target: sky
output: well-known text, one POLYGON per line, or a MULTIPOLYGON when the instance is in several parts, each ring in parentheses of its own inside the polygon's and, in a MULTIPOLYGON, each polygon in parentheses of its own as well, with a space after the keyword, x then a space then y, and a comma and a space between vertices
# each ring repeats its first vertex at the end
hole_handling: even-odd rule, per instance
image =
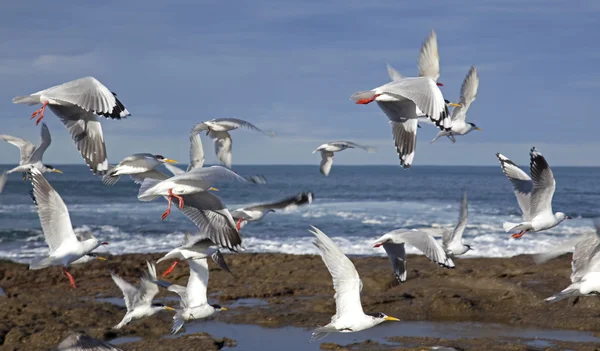
MULTIPOLYGON (((378 151, 372 155, 360 150, 347 150, 336 155, 336 164, 399 164, 388 121, 376 104, 356 105, 348 98, 357 91, 372 89, 388 82, 386 62, 405 75, 414 76, 421 43, 433 28, 438 36, 443 96, 457 101, 462 81, 472 63, 478 68, 480 83, 478 95, 466 118, 483 129, 459 138, 455 145, 444 139, 428 144, 438 131, 429 124, 420 129, 414 165, 496 165, 495 152, 501 152, 520 164, 528 164, 528 150, 535 145, 552 165, 581 165, 600 166, 597 106, 600 93, 600 49, 597 36, 600 31, 600 1, 507 0, 425 1, 208 1, 51 1, 3 2, 0 7, 0 132, 39 143, 39 129, 28 117, 37 107, 11 104, 12 98, 85 76, 94 76, 116 93, 132 115, 124 121, 102 120, 109 159, 113 164, 132 153, 149 152, 188 162, 188 133, 194 124, 220 117, 242 118, 278 135, 273 138, 243 130, 233 131, 233 164, 319 164, 320 156, 310 152, 326 141, 349 140, 374 146, 378 151)), ((54 139, 43 160, 48 164, 83 163, 65 128, 49 110, 45 118, 54 139)), ((4 142, 0 146, 0 163, 17 163, 18 151, 4 142)), ((209 139, 203 139, 208 163, 217 163, 209 139)))

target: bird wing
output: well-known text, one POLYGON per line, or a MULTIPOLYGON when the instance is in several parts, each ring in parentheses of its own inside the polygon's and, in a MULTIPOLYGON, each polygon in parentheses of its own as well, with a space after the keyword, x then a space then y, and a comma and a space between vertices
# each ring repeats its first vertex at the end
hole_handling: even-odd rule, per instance
POLYGON ((234 251, 238 249, 242 241, 232 216, 222 202, 219 197, 209 192, 201 192, 184 196, 184 207, 181 211, 213 242, 216 244, 234 251))
POLYGON ((600 271, 600 218, 595 218, 594 221, 595 232, 584 235, 581 239, 575 246, 572 258, 572 273, 570 278, 573 283, 579 282, 588 272, 595 271, 600 271))
POLYGON ((73 230, 68 210, 65 204, 60 196, 44 177, 40 171, 36 168, 31 168, 30 173, 33 189, 30 193, 36 205, 39 218, 46 242, 50 249, 51 254, 64 244, 69 245, 76 245, 78 241, 73 230))
POLYGON ((25 164, 29 162, 30 157, 36 149, 35 145, 23 139, 8 135, 0 135, 0 139, 2 139, 20 149, 20 164, 25 164))
POLYGON ((334 146, 340 146, 344 148, 357 148, 362 149, 368 152, 374 152, 377 150, 373 147, 359 144, 349 141, 337 141, 333 142, 327 143, 334 146))
POLYGON ((201 306, 207 303, 207 288, 209 277, 208 262, 206 258, 201 259, 196 259, 188 260, 190 272, 186 289, 187 303, 190 308, 201 306))
POLYGON ((65 102, 69 104, 75 105, 84 110, 90 112, 110 118, 120 119, 130 115, 127 110, 111 91, 96 79, 92 77, 84 77, 59 85, 44 90, 40 93, 44 96, 49 99, 65 102))
POLYGON ((430 235, 416 230, 408 231, 393 231, 389 233, 405 243, 415 247, 421 251, 427 257, 434 262, 446 268, 453 268, 455 266, 452 260, 445 252, 442 246, 430 235))
POLYGON ((57 346, 56 351, 121 351, 121 350, 109 344, 97 339, 91 337, 86 334, 82 333, 71 333, 57 346))
POLYGON ((139 294, 139 290, 131 284, 126 281, 113 272, 111 272, 111 277, 115 283, 123 293, 124 301, 126 307, 128 312, 134 309, 138 305, 135 305, 136 298, 139 294))
POLYGON ((552 207, 552 200, 555 189, 555 180, 552 172, 547 162, 542 154, 534 147, 531 149, 530 156, 530 171, 533 182, 533 189, 531 195, 531 216, 534 217, 541 215, 549 216, 553 216, 552 207))
POLYGON ((240 176, 236 173, 222 166, 210 166, 212 167, 196 168, 183 174, 175 175, 167 180, 175 183, 190 184, 198 182, 202 182, 204 186, 210 187, 210 184, 213 184, 219 181, 231 181, 248 182, 248 180, 240 176))
POLYGON ((95 114, 91 112, 87 112, 76 106, 48 105, 54 114, 60 119, 70 133, 81 155, 93 173, 103 175, 108 169, 108 165, 106 149, 103 136, 102 127, 95 114))
MULTIPOLYGON (((378 88, 380 93, 389 95, 401 100, 405 98, 413 101, 418 109, 428 116, 431 121, 442 130, 450 130, 452 122, 448 114, 448 109, 443 96, 440 90, 433 79, 426 77, 418 77, 414 78, 407 78, 389 83, 382 87, 378 88)), ((410 116, 401 116, 405 118, 410 116)))
POLYGON ((396 149, 400 160, 400 164, 405 168, 410 168, 414 160, 418 127, 418 119, 410 119, 403 122, 398 122, 390 121, 392 128, 392 132, 396 149))
POLYGON ((140 283, 139 295, 137 297, 138 300, 136 302, 141 305, 146 305, 150 306, 154 297, 159 291, 158 285, 154 282, 158 279, 157 278, 155 265, 147 261, 147 265, 148 269, 147 272, 144 272, 140 283))
POLYGON ((464 122, 466 118, 466 114, 471 104, 476 98, 479 84, 479 78, 475 66, 471 66, 471 67, 464 80, 461 87, 461 93, 459 101, 460 106, 455 107, 452 111, 451 116, 452 121, 456 121, 459 120, 464 122))
POLYGON ((336 319, 351 319, 364 314, 360 299, 361 281, 354 265, 331 239, 324 233, 314 226, 311 226, 313 230, 309 231, 317 237, 314 244, 319 250, 323 261, 327 267, 332 277, 334 288, 336 292, 334 296, 336 303, 336 319))
POLYGON ((197 168, 202 168, 205 161, 205 157, 202 143, 201 138, 199 134, 195 133, 195 134, 190 135, 190 158, 188 167, 187 171, 197 168))
POLYGON ((391 80, 394 81, 402 79, 403 77, 401 74, 388 63, 387 64, 387 68, 388 74, 391 80))
POLYGON ((495 154, 499 160, 503 172, 512 184, 517 201, 522 211, 524 220, 527 221, 531 218, 531 197, 533 189, 533 182, 531 178, 512 161, 505 156, 499 153, 495 154))
POLYGON ((274 133, 270 132, 266 132, 260 129, 251 123, 244 120, 233 118, 218 118, 211 121, 210 122, 216 123, 229 129, 237 129, 239 128, 259 132, 269 136, 274 136, 274 133))
POLYGON ((395 276, 400 283, 406 281, 407 276, 406 267, 406 263, 405 244, 396 244, 387 242, 382 245, 392 264, 395 276))
POLYGON ((432 30, 429 35, 423 43, 421 47, 420 53, 418 61, 419 76, 432 78, 436 82, 438 79, 440 74, 438 46, 436 33, 432 30))
POLYGON ((461 242, 463 233, 466 227, 467 223, 468 215, 467 196, 467 192, 465 191, 462 198, 459 216, 458 222, 456 226, 452 232, 446 231, 443 236, 443 246, 448 248, 453 241, 461 242))
MULTIPOLYGON (((165 180, 169 178, 169 176, 155 169, 149 171, 141 173, 129 175, 132 180, 137 184, 141 184, 146 178, 160 180, 165 180)), ((170 171, 174 174, 173 169, 178 170, 182 172, 184 171, 170 164, 165 163, 164 166, 170 171)))
POLYGON ((322 159, 320 165, 320 171, 322 175, 328 176, 330 172, 333 161, 334 155, 334 153, 329 151, 321 150, 321 155, 322 159))
POLYGON ((297 194, 275 202, 266 203, 248 206, 240 210, 242 211, 247 210, 256 210, 263 211, 266 209, 281 210, 285 210, 299 206, 299 205, 310 204, 312 201, 313 196, 312 193, 300 192, 302 193, 297 194))
POLYGON ((214 143, 215 153, 217 157, 227 168, 231 168, 232 160, 232 139, 229 133, 225 131, 221 131, 217 132, 212 130, 209 135, 213 140, 214 143))

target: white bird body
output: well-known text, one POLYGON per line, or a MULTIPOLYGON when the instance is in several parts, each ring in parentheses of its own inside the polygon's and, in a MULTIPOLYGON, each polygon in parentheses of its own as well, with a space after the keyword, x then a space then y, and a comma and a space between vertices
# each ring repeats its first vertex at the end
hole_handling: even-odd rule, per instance
POLYGON ((148 271, 144 273, 141 279, 139 287, 135 287, 111 271, 112 279, 122 292, 127 311, 121 322, 112 328, 119 329, 128 324, 134 320, 151 316, 163 310, 174 310, 173 308, 159 304, 151 304, 154 297, 159 291, 158 286, 155 281, 157 280, 155 266, 147 261, 148 271))
POLYGON ((441 245, 429 234, 416 230, 395 230, 385 234, 374 242, 374 247, 383 246, 392 264, 396 278, 401 283, 405 281, 407 277, 406 262, 405 244, 413 246, 423 252, 427 258, 445 268, 454 268, 455 266, 451 258, 446 253, 441 245))
POLYGON ((513 231, 520 231, 517 233, 513 234, 513 238, 519 238, 527 232, 539 232, 556 226, 566 219, 572 218, 561 212, 553 213, 552 208, 552 200, 555 189, 555 181, 551 170, 547 162, 541 153, 535 147, 530 150, 530 169, 531 177, 523 171, 504 155, 498 153, 497 156, 500 162, 503 171, 512 184, 517 201, 523 213, 523 222, 519 223, 504 222, 503 227, 506 232, 513 231))
POLYGON ((63 267, 63 272, 69 279, 72 286, 76 287, 74 279, 66 269, 69 264, 85 256, 101 245, 106 245, 106 242, 99 242, 97 238, 90 234, 85 238, 78 239, 73 230, 68 210, 60 196, 56 191, 36 168, 32 168, 29 173, 31 178, 33 188, 31 195, 37 207, 38 214, 46 242, 49 247, 49 256, 46 258, 35 260, 31 263, 29 269, 40 269, 55 265, 59 265, 63 267))
POLYGON ((570 277, 572 284, 557 294, 545 299, 547 302, 555 302, 570 297, 596 295, 600 294, 600 218, 596 218, 594 221, 595 232, 582 236, 575 246, 572 258, 572 272, 570 277))
POLYGON ((376 149, 372 147, 358 144, 350 141, 335 141, 320 145, 318 148, 313 151, 313 153, 320 151, 321 153, 322 161, 321 159, 320 170, 321 174, 328 176, 330 172, 331 168, 333 162, 334 152, 339 152, 351 148, 359 148, 371 153, 376 151, 376 149))
POLYGON ((179 261, 209 258, 209 257, 224 270, 231 273, 231 272, 218 248, 214 248, 215 244, 210 240, 206 234, 201 234, 193 235, 190 233, 185 233, 185 237, 183 245, 170 251, 164 256, 157 261, 157 264, 166 260, 176 260, 169 269, 163 273, 163 277, 169 274, 175 267, 179 261))
POLYGON ((133 175, 150 172, 159 166, 165 163, 177 163, 177 161, 166 158, 161 155, 155 155, 148 153, 138 153, 129 156, 120 161, 116 166, 112 167, 108 170, 106 175, 103 176, 102 180, 105 185, 110 186, 114 185, 121 175, 133 175))
POLYGON ((274 202, 252 205, 232 211, 231 215, 235 221, 237 221, 236 225, 238 230, 239 230, 249 222, 259 221, 266 215, 271 212, 276 212, 276 210, 289 211, 294 210, 299 206, 312 203, 314 196, 313 192, 303 192, 296 195, 274 202))
POLYGON ((472 103, 476 98, 479 84, 479 78, 475 66, 472 65, 464 80, 461 87, 461 93, 458 106, 454 107, 450 116, 452 123, 451 129, 447 131, 440 131, 431 142, 432 143, 442 136, 448 136, 454 143, 455 141, 454 135, 465 135, 474 130, 482 130, 474 124, 466 121, 466 115, 469 108, 472 103))
POLYGON ((13 103, 31 105, 42 104, 41 108, 32 114, 32 118, 39 116, 36 123, 39 123, 43 116, 47 105, 63 123, 70 133, 77 147, 86 163, 95 174, 104 174, 108 168, 108 164, 102 129, 97 117, 99 115, 114 119, 121 119, 130 115, 124 106, 111 91, 96 79, 92 77, 84 77, 39 91, 27 96, 18 96, 13 99, 13 103))
POLYGON ((447 255, 451 256, 458 256, 464 254, 472 248, 468 245, 464 245, 462 238, 464 231, 466 227, 468 217, 467 198, 467 194, 465 190, 461 204, 461 206, 459 215, 459 219, 453 231, 445 231, 443 235, 443 248, 447 255))
POLYGON ((323 261, 331 274, 335 291, 336 313, 331 319, 330 323, 323 327, 317 328, 312 335, 311 341, 318 340, 333 332, 355 332, 367 329, 386 321, 398 321, 398 319, 393 317, 389 317, 382 313, 370 314, 365 314, 361 304, 360 294, 362 289, 362 282, 352 262, 348 259, 334 242, 324 233, 317 228, 313 226, 311 233, 315 235, 316 239, 314 243, 318 248, 323 261))

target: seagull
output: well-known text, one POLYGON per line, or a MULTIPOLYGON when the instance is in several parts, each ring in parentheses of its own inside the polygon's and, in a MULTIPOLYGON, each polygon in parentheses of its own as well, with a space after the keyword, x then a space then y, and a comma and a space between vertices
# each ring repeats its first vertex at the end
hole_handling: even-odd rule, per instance
POLYGON ((155 266, 147 261, 148 271, 143 274, 138 289, 117 275, 113 271, 111 274, 112 279, 122 292, 124 297, 124 300, 127 311, 121 322, 114 326, 113 329, 119 329, 128 324, 133 320, 151 316, 163 310, 175 311, 174 308, 157 303, 153 304, 152 301, 155 295, 160 291, 155 281, 157 280, 155 266))
MULTIPOLYGON (((448 109, 443 95, 438 87, 442 83, 436 83, 439 76, 439 57, 436 32, 432 31, 421 47, 418 65, 419 71, 419 78, 405 78, 388 64, 388 72, 392 81, 375 89, 356 93, 350 98, 358 104, 367 104, 376 100, 379 106, 389 119, 391 126, 396 148, 399 155, 401 165, 405 168, 410 168, 413 162, 416 143, 416 137, 419 117, 425 115, 437 126, 442 130, 450 130, 452 122, 448 114, 448 109)), ((459 105, 450 103, 451 107, 459 105)))
POLYGON ((78 332, 69 334, 57 347, 54 351, 121 351, 121 350, 108 343, 102 341, 91 337, 84 333, 78 332))
POLYGON ((187 287, 169 283, 164 281, 155 282, 180 296, 180 308, 176 310, 173 326, 171 331, 174 335, 182 328, 185 322, 191 319, 200 319, 205 318, 219 311, 226 311, 226 308, 216 304, 209 304, 207 300, 207 290, 209 275, 208 263, 206 258, 200 259, 191 259, 187 260, 190 268, 190 275, 188 279, 187 287))
POLYGON ((269 136, 274 136, 275 134, 271 132, 265 132, 248 122, 240 119, 232 118, 219 118, 203 122, 195 125, 191 131, 191 135, 196 134, 206 131, 206 133, 214 142, 215 152, 218 158, 227 168, 231 168, 232 156, 232 139, 229 131, 241 128, 262 133, 269 136))
POLYGON ((424 232, 416 230, 407 231, 403 230, 395 230, 385 234, 374 242, 374 247, 378 247, 383 246, 386 252, 389 257, 397 279, 400 283, 405 282, 407 278, 406 261, 405 244, 411 245, 423 252, 427 258, 445 268, 454 268, 455 266, 451 258, 445 252, 442 246, 430 235, 424 232))
POLYGON ((555 180, 549 165, 541 153, 534 146, 530 152, 530 177, 508 158, 500 153, 496 154, 504 173, 511 182, 513 186, 516 197, 523 214, 523 222, 519 223, 504 222, 503 227, 506 232, 515 231, 520 231, 512 235, 513 238, 519 238, 528 232, 538 232, 555 227, 566 219, 572 218, 561 212, 553 213, 552 208, 552 200, 555 189, 555 180))
POLYGON ((354 265, 333 241, 324 233, 316 227, 311 226, 313 230, 309 231, 316 236, 316 241, 312 243, 318 248, 323 261, 327 267, 332 277, 334 288, 336 292, 334 296, 336 304, 336 314, 331 318, 331 322, 325 326, 315 329, 312 335, 311 341, 322 339, 332 332, 339 332, 344 333, 361 331, 375 326, 385 321, 399 321, 399 319, 388 316, 382 313, 365 314, 362 308, 360 297, 362 289, 362 282, 354 265))
POLYGON ((98 115, 113 119, 121 119, 131 115, 114 93, 93 77, 84 77, 25 96, 19 96, 12 99, 13 103, 31 105, 42 104, 42 107, 33 113, 31 119, 38 117, 36 124, 40 122, 44 116, 45 109, 47 105, 61 121, 69 131, 79 151, 92 172, 96 174, 104 174, 108 168, 108 162, 106 156, 106 150, 101 126, 97 118, 98 115))
POLYGON ((30 264, 29 269, 35 270, 57 265, 63 266, 63 272, 68 278, 72 287, 76 289, 76 284, 74 278, 67 270, 67 266, 90 253, 101 245, 108 245, 108 242, 100 242, 90 233, 86 240, 79 240, 73 230, 68 210, 65 204, 55 189, 51 186, 38 169, 33 167, 29 173, 32 183, 33 189, 30 194, 37 207, 37 210, 45 240, 49 247, 49 256, 46 258, 35 260, 30 264))
POLYGON ((359 148, 371 153, 376 151, 374 147, 360 145, 353 142, 347 141, 336 141, 323 144, 313 151, 313 154, 320 150, 321 154, 322 160, 321 159, 320 170, 321 174, 327 176, 330 172, 333 161, 334 153, 345 150, 349 148, 359 148))
POLYGON ((23 173, 23 180, 31 167, 35 167, 43 173, 49 172, 62 173, 64 172, 49 165, 43 163, 42 159, 44 153, 51 143, 51 135, 48 128, 45 123, 42 123, 41 132, 41 142, 38 147, 23 139, 8 135, 0 135, 0 138, 20 149, 20 160, 18 166, 10 170, 3 172, 0 176, 0 193, 2 192, 7 180, 8 174, 19 172, 23 173))
POLYGON ((155 155, 148 153, 138 153, 129 156, 120 161, 117 165, 109 169, 102 179, 103 184, 110 186, 114 185, 118 180, 121 175, 129 175, 150 172, 160 165, 166 163, 177 163, 177 161, 167 158, 161 155, 155 155))
POLYGON ((171 273, 179 262, 180 260, 199 259, 210 257, 219 267, 228 272, 231 273, 231 272, 223 256, 219 250, 213 247, 215 244, 204 234, 193 235, 188 232, 185 235, 183 245, 170 251, 156 262, 157 264, 165 260, 175 260, 174 263, 161 275, 164 277, 171 273))
POLYGON ((463 244, 462 237, 467 224, 468 211, 467 204, 467 195, 466 190, 463 194, 458 222, 456 226, 453 231, 445 231, 443 235, 443 248, 448 256, 457 256, 465 254, 467 251, 471 250, 471 246, 463 244))
POLYGON ((275 212, 276 210, 289 211, 296 209, 299 206, 312 203, 314 196, 313 192, 302 192, 298 194, 275 202, 252 205, 232 211, 231 214, 233 218, 236 222, 236 226, 239 231, 244 226, 249 222, 260 221, 264 216, 271 212, 275 212))
MULTIPOLYGON (((199 228, 201 232, 205 233, 210 240, 221 247, 227 248, 232 251, 237 251, 241 246, 241 239, 234 220, 228 210, 219 197, 209 192, 201 192, 182 196, 184 202, 184 206, 181 210, 195 226, 199 228)), ((204 161, 204 154, 200 135, 197 134, 190 136, 190 159, 187 173, 195 169, 202 169, 204 161)), ((147 178, 161 181, 169 179, 169 176, 155 169, 144 173, 130 175, 136 183, 141 184, 147 178)), ((187 172, 166 162, 164 165, 173 175, 181 175, 187 172)), ((212 190, 218 190, 211 187, 212 190)))
POLYGON ((550 297, 545 299, 545 301, 554 302, 571 297, 596 295, 600 294, 600 218, 594 219, 595 233, 590 233, 582 237, 575 247, 572 258, 572 273, 570 277, 572 284, 560 292, 550 297))
POLYGON ((146 178, 141 185, 138 194, 138 199, 142 201, 151 201, 160 196, 168 196, 168 207, 162 216, 163 221, 170 213, 171 204, 173 198, 179 199, 179 208, 184 209, 184 200, 182 195, 188 195, 203 192, 214 189, 212 186, 215 182, 223 180, 236 180, 242 182, 248 181, 226 168, 219 166, 213 166, 205 168, 196 168, 188 172, 171 177, 165 180, 161 180, 146 178))
POLYGON ((442 136, 447 136, 454 144, 456 135, 465 135, 474 130, 480 131, 481 129, 474 124, 475 123, 466 122, 466 114, 471 104, 476 98, 479 82, 479 78, 475 66, 472 65, 464 80, 461 87, 460 99, 457 107, 454 108, 450 116, 452 121, 452 126, 450 131, 440 131, 431 142, 432 143, 442 136))

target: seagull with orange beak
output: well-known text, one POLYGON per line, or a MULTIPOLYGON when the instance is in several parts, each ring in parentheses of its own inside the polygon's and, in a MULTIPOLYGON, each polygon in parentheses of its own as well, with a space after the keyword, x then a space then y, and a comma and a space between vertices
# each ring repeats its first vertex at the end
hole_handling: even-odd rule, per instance
POLYGON ((76 289, 76 284, 74 278, 67 270, 68 266, 83 257, 85 257, 101 245, 108 245, 108 242, 101 242, 91 234, 84 237, 78 238, 74 232, 67 207, 58 193, 48 182, 37 168, 32 168, 29 173, 32 182, 33 188, 31 195, 37 207, 37 210, 45 240, 50 249, 48 258, 39 259, 35 260, 30 264, 29 269, 34 270, 45 268, 51 266, 62 266, 64 275, 68 278, 72 287, 76 289))
POLYGON ((176 161, 165 157, 161 155, 155 155, 148 153, 138 153, 129 156, 120 161, 117 165, 109 169, 106 175, 103 176, 102 181, 105 185, 110 186, 114 185, 118 180, 121 175, 135 175, 150 172, 160 165, 166 163, 179 163, 176 161))

